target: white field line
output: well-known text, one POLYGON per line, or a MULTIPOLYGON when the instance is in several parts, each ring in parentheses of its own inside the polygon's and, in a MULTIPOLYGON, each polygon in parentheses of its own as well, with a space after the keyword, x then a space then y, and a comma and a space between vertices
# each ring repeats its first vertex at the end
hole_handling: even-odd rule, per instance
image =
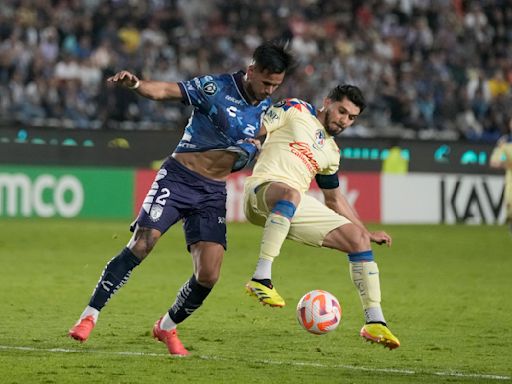
MULTIPOLYGON (((377 368, 339 364, 327 364, 307 362, 294 361, 260 360, 253 360, 241 359, 252 363, 260 363, 272 365, 285 365, 307 367, 314 367, 326 369, 336 368, 359 371, 408 375, 420 375, 420 374, 452 377, 484 379, 511 381, 511 376, 507 376, 494 374, 481 374, 458 372, 455 371, 441 372, 417 371, 410 369, 377 368)), ((54 353, 80 353, 99 354, 115 356, 137 356, 160 357, 173 357, 166 353, 157 353, 126 351, 110 351, 90 350, 55 348, 39 348, 19 346, 12 346, 0 345, 0 350, 7 350, 33 352, 54 353)), ((236 359, 215 356, 197 355, 198 359, 207 360, 231 361, 236 359)), ((237 358, 236 361, 242 361, 237 358)))

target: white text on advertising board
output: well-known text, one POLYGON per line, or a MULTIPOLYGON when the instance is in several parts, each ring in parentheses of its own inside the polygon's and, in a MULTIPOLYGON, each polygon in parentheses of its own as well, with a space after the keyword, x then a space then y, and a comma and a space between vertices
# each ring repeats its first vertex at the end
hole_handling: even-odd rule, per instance
POLYGON ((8 216, 12 217, 19 216, 28 217, 32 216, 47 217, 59 216, 64 217, 73 217, 78 215, 83 207, 84 197, 83 187, 80 181, 75 177, 71 175, 65 175, 58 177, 48 174, 43 174, 38 176, 33 180, 25 174, 21 173, 0 173, 0 216, 8 216), (43 196, 49 196, 46 200, 43 196))

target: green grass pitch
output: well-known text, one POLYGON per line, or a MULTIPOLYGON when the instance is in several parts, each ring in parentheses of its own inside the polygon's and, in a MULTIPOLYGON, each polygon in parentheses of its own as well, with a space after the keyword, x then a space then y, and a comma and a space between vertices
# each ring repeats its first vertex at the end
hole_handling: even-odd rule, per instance
POLYGON ((346 255, 333 251, 312 248, 286 241, 282 253, 274 264, 273 282, 288 303, 284 309, 263 307, 244 293, 243 285, 252 274, 257 258, 261 228, 246 224, 232 224, 228 226, 229 244, 220 281, 204 305, 179 328, 182 341, 193 354, 186 358, 168 357, 164 344, 153 341, 150 334, 153 322, 167 310, 181 285, 191 275, 192 267, 179 224, 164 236, 152 254, 133 273, 130 280, 106 306, 90 339, 83 345, 68 338, 67 333, 85 306, 105 263, 123 247, 129 238, 126 221, 1 220, 0 239, 0 383, 362 383, 488 383, 510 382, 512 374, 512 241, 504 226, 381 226, 394 237, 392 248, 374 247, 380 269, 384 311, 390 327, 403 345, 393 352, 364 342, 357 334, 363 322, 359 298, 350 280, 346 255), (330 334, 319 336, 309 334, 300 328, 295 317, 295 307, 299 298, 310 289, 325 289, 336 295, 342 304, 343 320, 339 328, 330 334))

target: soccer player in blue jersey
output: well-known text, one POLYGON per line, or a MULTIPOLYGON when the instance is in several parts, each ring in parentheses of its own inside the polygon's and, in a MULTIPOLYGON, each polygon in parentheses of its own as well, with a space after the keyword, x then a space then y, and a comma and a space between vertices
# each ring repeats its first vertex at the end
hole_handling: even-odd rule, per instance
POLYGON ((134 233, 126 247, 107 264, 87 306, 69 334, 73 338, 82 342, 87 340, 98 319, 99 313, 113 294, 127 282, 133 269, 149 254, 161 236, 175 223, 182 219, 188 249, 193 259, 194 272, 181 288, 172 307, 154 324, 152 336, 165 343, 171 355, 185 355, 189 353, 177 337, 176 326, 197 310, 208 296, 219 277, 221 265, 226 247, 226 178, 232 172, 242 168, 253 159, 258 149, 259 142, 253 138, 259 135, 261 115, 271 106, 270 96, 281 84, 294 63, 293 57, 281 43, 265 42, 254 51, 253 60, 245 72, 241 71, 233 74, 208 75, 181 82, 163 82, 144 80, 127 71, 122 71, 106 80, 130 89, 142 96, 155 100, 179 101, 195 107, 182 138, 174 152, 163 163, 143 203, 138 217, 132 226, 134 233))

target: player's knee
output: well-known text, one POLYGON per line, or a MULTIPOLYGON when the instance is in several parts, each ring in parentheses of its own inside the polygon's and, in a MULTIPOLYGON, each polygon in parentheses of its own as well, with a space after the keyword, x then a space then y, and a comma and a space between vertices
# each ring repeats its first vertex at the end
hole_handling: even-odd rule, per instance
POLYGON ((350 237, 348 239, 348 253, 362 252, 371 249, 371 242, 369 234, 355 225, 350 237))
POLYGON ((153 249, 157 242, 160 236, 159 232, 148 228, 138 228, 137 232, 131 242, 130 241, 129 247, 134 255, 142 261, 146 258, 153 249))
POLYGON ((281 196, 281 200, 286 200, 291 202, 295 204, 297 206, 300 201, 301 197, 300 192, 295 189, 291 188, 292 189, 287 189, 285 193, 281 196))
POLYGON ((212 288, 216 284, 219 279, 220 275, 220 271, 209 270, 207 269, 203 269, 199 268, 196 274, 196 279, 200 285, 204 286, 205 287, 212 288))

